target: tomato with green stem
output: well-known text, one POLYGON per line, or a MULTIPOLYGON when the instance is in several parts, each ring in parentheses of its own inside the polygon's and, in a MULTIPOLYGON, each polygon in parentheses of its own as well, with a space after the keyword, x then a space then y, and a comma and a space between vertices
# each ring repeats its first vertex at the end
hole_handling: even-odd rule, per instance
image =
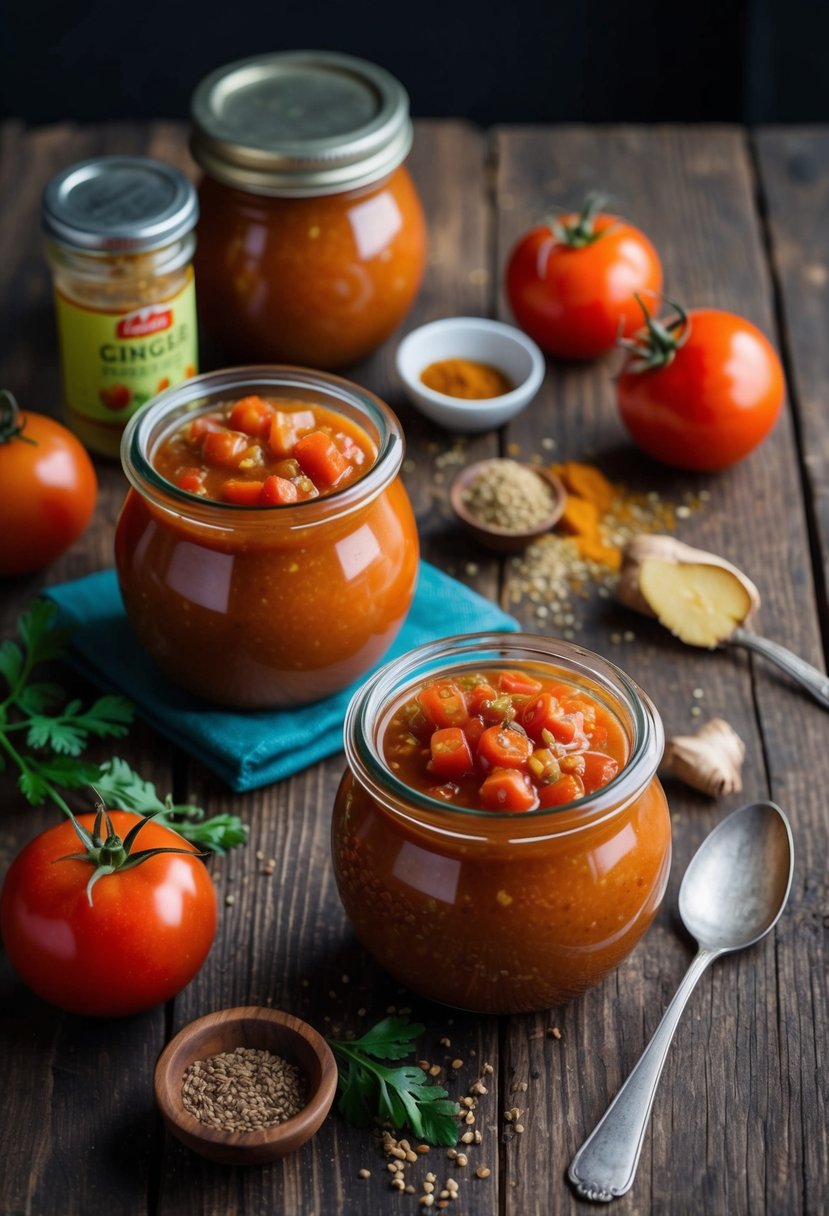
POLYGON ((57 421, 45 415, 20 410, 12 394, 4 390, 0 394, 0 577, 27 574, 43 568, 67 550, 82 534, 90 521, 97 499, 97 481, 92 461, 78 439, 57 421))
POLYGON ((646 235, 627 221, 602 211, 605 199, 592 193, 578 214, 556 214, 521 237, 510 254, 505 279, 508 301, 518 324, 547 353, 565 359, 593 359, 613 349, 620 336, 633 334, 642 321, 634 295, 641 292, 660 293, 662 285, 662 269, 658 254, 646 235))
POLYGON ((0 895, 0 930, 9 959, 23 981, 39 996, 63 1010, 88 1016, 109 1017, 139 1013, 171 998, 192 979, 206 958, 215 934, 217 915, 214 885, 195 848, 173 831, 138 814, 100 808, 97 813, 75 816, 35 837, 11 863, 0 895))
POLYGON ((722 470, 740 461, 763 441, 775 424, 785 398, 785 378, 780 360, 767 338, 752 323, 734 313, 713 309, 686 310, 669 300, 676 314, 665 322, 654 318, 642 300, 638 301, 645 324, 633 338, 621 342, 628 355, 616 384, 619 413, 633 440, 648 455, 671 466, 698 471, 722 470))

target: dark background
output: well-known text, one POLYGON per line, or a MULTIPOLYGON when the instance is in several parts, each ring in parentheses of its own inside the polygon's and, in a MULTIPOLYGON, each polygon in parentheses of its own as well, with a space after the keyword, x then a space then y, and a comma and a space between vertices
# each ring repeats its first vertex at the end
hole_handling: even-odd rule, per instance
POLYGON ((62 119, 185 118, 194 84, 212 68, 261 51, 314 47, 352 52, 384 65, 408 87, 415 116, 464 116, 479 123, 581 121, 829 121, 829 0, 531 0, 497 4, 464 0, 328 0, 320 5, 309 0, 202 0, 80 0, 2 0, 0 22, 0 115, 42 124, 62 119))

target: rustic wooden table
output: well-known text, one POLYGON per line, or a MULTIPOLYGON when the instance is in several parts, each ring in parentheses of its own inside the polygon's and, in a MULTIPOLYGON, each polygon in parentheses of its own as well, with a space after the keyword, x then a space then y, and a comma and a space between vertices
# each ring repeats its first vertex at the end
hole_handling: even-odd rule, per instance
MULTIPOLYGON (((393 1192, 373 1137, 331 1117, 313 1141, 282 1164, 243 1171, 209 1165, 165 1136, 151 1096, 152 1064, 176 1029, 205 1012, 240 1003, 268 1003, 307 1018, 322 1030, 358 1028, 390 1005, 408 1005, 427 1024, 422 1053, 493 1062, 495 1082, 480 1107, 484 1140, 466 1170, 452 1169, 461 1191, 451 1210, 473 1216, 568 1212, 579 1206, 565 1183, 566 1164, 635 1063, 692 956, 674 914, 679 880, 700 839, 733 805, 770 796, 790 814, 797 852, 792 898, 773 936, 751 951, 720 962, 699 984, 670 1053, 634 1190, 616 1206, 619 1213, 818 1213, 829 1205, 829 1154, 824 1077, 827 1022, 827 716, 765 663, 734 653, 688 652, 661 631, 595 595, 580 603, 578 640, 621 663, 656 700, 669 733, 686 733, 700 723, 692 708, 729 719, 747 744, 743 793, 716 803, 669 783, 675 842, 672 880, 659 919, 631 957, 598 988, 566 1007, 539 1016, 474 1017, 423 1004, 399 989, 365 958, 351 936, 334 888, 328 854, 329 813, 343 763, 340 755, 278 785, 238 798, 146 726, 136 725, 123 752, 144 774, 211 809, 237 810, 251 826, 249 847, 210 864, 222 907, 218 938, 203 971, 171 1005, 132 1019, 102 1024, 55 1012, 27 993, 3 960, 0 983, 3 1117, 0 1127, 0 1212, 108 1216, 256 1213, 382 1213, 420 1210, 416 1197, 393 1192), (523 1136, 506 1135, 502 1111, 516 1103, 526 1109, 523 1136), (277 859, 276 873, 263 876, 256 850, 277 859), (485 1181, 473 1177, 479 1163, 492 1169, 485 1181)), ((605 187, 654 240, 665 261, 667 290, 691 305, 718 305, 745 314, 769 334, 788 363, 789 405, 770 439, 742 465, 717 477, 683 476, 647 464, 626 444, 614 407, 610 364, 550 368, 539 399, 507 431, 460 443, 422 421, 402 400, 392 374, 393 341, 350 373, 398 409, 408 438, 407 480, 427 557, 509 607, 531 631, 542 625, 529 598, 516 596, 515 570, 466 544, 450 522, 445 492, 454 464, 506 450, 547 456, 590 457, 640 490, 658 490, 676 503, 704 488, 709 501, 680 524, 680 536, 739 562, 761 587, 763 631, 819 666, 825 661, 829 559, 829 358, 829 131, 777 129, 750 135, 736 128, 509 128, 487 133, 449 121, 420 123, 411 162, 428 214, 432 250, 424 288, 407 325, 452 314, 506 315, 500 279, 507 249, 548 200, 577 200, 587 188, 605 187)), ((106 152, 148 153, 192 169, 180 125, 57 127, 30 132, 12 123, 2 128, 0 169, 1 379, 28 408, 51 411, 61 399, 50 285, 39 238, 39 193, 53 172, 74 161, 106 152)), ((113 526, 126 484, 118 467, 99 461, 101 496, 93 525, 81 542, 40 576, 8 582, 1 588, 4 632, 42 587, 111 564, 113 526)), ((5 773, 0 846, 2 865, 55 815, 27 808, 5 773)), ((412 1172, 448 1174, 444 1150, 433 1150, 412 1172)))

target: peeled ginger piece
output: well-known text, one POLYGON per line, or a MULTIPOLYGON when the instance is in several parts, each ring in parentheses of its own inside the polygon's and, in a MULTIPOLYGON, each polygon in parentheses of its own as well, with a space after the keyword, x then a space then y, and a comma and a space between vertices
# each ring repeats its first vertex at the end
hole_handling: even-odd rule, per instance
POLYGON ((642 535, 634 538, 626 547, 617 593, 623 603, 655 617, 684 643, 712 649, 726 640, 738 626, 745 624, 760 605, 759 593, 753 583, 737 568, 715 555, 685 545, 669 536, 642 535))

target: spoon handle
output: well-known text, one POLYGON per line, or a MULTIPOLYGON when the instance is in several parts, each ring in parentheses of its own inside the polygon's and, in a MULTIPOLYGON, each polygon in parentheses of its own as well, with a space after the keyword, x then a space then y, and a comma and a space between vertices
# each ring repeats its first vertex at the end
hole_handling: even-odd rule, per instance
POLYGON ((592 1133, 573 1157, 567 1174, 580 1198, 596 1202, 608 1202, 626 1193, 633 1183, 657 1087, 670 1044, 684 1008, 699 978, 720 952, 701 948, 692 962, 645 1051, 592 1133))
POLYGON ((757 653, 776 665, 804 687, 823 708, 829 709, 829 678, 812 665, 781 645, 744 628, 736 628, 728 639, 728 642, 757 653))

